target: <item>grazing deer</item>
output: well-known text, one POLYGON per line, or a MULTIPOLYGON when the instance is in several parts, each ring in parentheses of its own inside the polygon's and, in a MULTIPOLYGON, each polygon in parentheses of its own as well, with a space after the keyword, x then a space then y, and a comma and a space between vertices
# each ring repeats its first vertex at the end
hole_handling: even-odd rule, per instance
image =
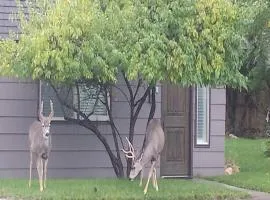
POLYGON ((42 113, 43 109, 43 100, 41 103, 39 110, 39 121, 37 120, 32 123, 29 129, 29 133, 30 153, 30 168, 29 187, 31 187, 32 166, 33 156, 34 154, 36 158, 36 165, 38 173, 39 179, 40 191, 43 191, 44 188, 46 188, 47 170, 48 159, 51 148, 51 147, 50 124, 53 116, 54 115, 53 104, 51 100, 50 101, 51 112, 48 117, 44 117, 42 113), (43 177, 44 179, 44 184, 43 181, 43 177))
POLYGON ((150 178, 152 177, 152 182, 154 187, 158 192, 158 186, 156 176, 156 170, 155 165, 159 158, 164 146, 165 140, 164 133, 159 119, 152 119, 149 123, 146 130, 146 138, 145 143, 142 148, 139 154, 136 157, 135 152, 133 146, 127 138, 126 137, 127 142, 128 140, 129 150, 127 151, 123 149, 122 150, 127 158, 131 158, 132 160, 132 165, 129 177, 132 181, 141 171, 140 182, 140 186, 142 186, 143 170, 146 166, 147 164, 151 162, 151 167, 148 175, 148 179, 144 189, 144 194, 148 193, 147 192, 150 178))

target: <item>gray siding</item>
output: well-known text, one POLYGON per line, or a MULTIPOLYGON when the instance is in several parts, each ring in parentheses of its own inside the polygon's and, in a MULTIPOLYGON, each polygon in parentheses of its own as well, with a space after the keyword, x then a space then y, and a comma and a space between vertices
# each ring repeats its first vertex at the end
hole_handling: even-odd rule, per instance
MULTIPOLYGON (((38 102, 38 83, 30 81, 20 81, 15 79, 1 78, 0 81, 0 170, 0 178, 28 178, 29 157, 28 138, 28 129, 30 124, 36 119, 38 102)), ((103 145, 92 132, 82 127, 75 124, 71 124, 65 121, 54 121, 51 127, 53 148, 49 159, 48 170, 48 177, 68 178, 79 177, 77 178, 90 177, 115 177, 111 163, 103 145)), ((112 107, 116 124, 123 139, 128 134, 129 128, 129 112, 128 105, 124 96, 116 90, 113 90, 112 107)), ((134 148, 140 149, 143 141, 146 124, 150 107, 149 103, 144 104, 135 128, 134 148)), ((99 124, 99 129, 110 145, 115 152, 115 149, 110 128, 105 121, 99 124)), ((157 92, 157 98, 156 117, 160 118, 160 94, 157 92)), ((122 157, 124 166, 126 166, 126 162, 124 157, 122 157)), ((125 88, 120 80, 119 87, 125 88)), ((141 89, 140 93, 144 92, 141 89)))
POLYGON ((18 32, 17 24, 16 20, 10 20, 15 18, 10 14, 17 12, 16 11, 16 1, 14 0, 1 0, 0 3, 0 40, 8 37, 8 36, 11 31, 14 32, 18 32))
MULTIPOLYGON (((226 88, 217 88, 215 89, 211 89, 210 106, 210 147, 203 147, 195 148, 195 139, 193 141, 193 176, 205 176, 220 175, 224 174, 224 151, 225 129, 225 123, 226 101, 226 88)), ((195 112, 193 109, 193 126, 195 126, 195 112)), ((193 133, 194 139, 195 137, 195 131, 193 133)), ((194 98, 193 101, 194 104, 194 98)))

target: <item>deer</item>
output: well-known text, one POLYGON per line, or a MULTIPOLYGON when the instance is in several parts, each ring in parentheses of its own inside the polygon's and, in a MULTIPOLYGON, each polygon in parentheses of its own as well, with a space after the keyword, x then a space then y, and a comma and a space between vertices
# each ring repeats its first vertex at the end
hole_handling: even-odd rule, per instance
POLYGON ((149 171, 148 177, 144 190, 144 194, 146 194, 148 190, 149 181, 152 176, 152 182, 153 186, 156 190, 157 191, 159 190, 157 182, 157 175, 156 164, 160 157, 160 155, 164 147, 165 139, 164 132, 162 128, 161 123, 159 119, 151 119, 148 124, 146 130, 145 141, 139 153, 136 156, 133 146, 126 136, 126 138, 129 148, 128 150, 122 149, 127 159, 132 159, 132 163, 131 170, 129 176, 129 178, 131 181, 135 179, 139 173, 140 172, 141 172, 140 177, 140 181, 139 186, 142 186, 143 172, 144 169, 148 163, 151 163, 151 167, 149 171))
POLYGON ((36 164, 39 180, 40 191, 42 192, 46 187, 47 171, 48 160, 49 154, 51 150, 51 141, 50 128, 50 124, 54 115, 53 103, 50 99, 50 105, 51 111, 48 117, 43 116, 43 100, 39 108, 39 120, 35 120, 30 126, 29 131, 29 135, 30 157, 30 162, 29 185, 29 189, 31 186, 32 173, 33 155, 34 155, 36 159, 36 164))

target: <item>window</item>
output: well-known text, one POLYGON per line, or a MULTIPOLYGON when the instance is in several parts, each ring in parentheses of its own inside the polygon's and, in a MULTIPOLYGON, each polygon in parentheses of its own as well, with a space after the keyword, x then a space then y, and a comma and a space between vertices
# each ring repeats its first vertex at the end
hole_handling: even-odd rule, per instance
MULTIPOLYGON (((84 83, 78 86, 71 89, 63 88, 62 87, 59 93, 64 100, 68 102, 68 104, 73 105, 82 112, 87 115, 93 112, 89 119, 93 121, 108 121, 109 119, 105 105, 99 100, 97 100, 97 94, 100 100, 104 101, 105 97, 93 86, 86 86, 84 83), (80 99, 80 101, 77 100, 80 99), (93 111, 94 108, 94 112, 93 111)), ((66 108, 60 104, 52 87, 48 83, 40 82, 40 100, 44 100, 44 112, 43 110, 44 115, 48 115, 50 111, 50 107, 49 102, 50 98, 54 104, 54 116, 53 120, 64 120, 64 113, 69 117, 76 118, 78 117, 76 113, 66 108)))
POLYGON ((210 105, 209 104, 210 95, 209 94, 209 88, 207 87, 197 87, 196 92, 196 140, 195 142, 196 146, 209 146, 209 131, 210 133, 209 126, 210 116, 209 109, 210 105))

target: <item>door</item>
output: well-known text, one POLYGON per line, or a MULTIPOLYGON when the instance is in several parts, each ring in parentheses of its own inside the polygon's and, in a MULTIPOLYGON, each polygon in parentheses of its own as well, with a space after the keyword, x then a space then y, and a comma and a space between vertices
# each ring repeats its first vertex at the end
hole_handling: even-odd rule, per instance
POLYGON ((161 176, 181 176, 185 177, 190 175, 191 167, 190 165, 191 161, 191 146, 190 142, 191 138, 190 127, 190 100, 191 102, 190 93, 191 89, 187 88, 182 88, 176 85, 170 84, 162 84, 162 114, 163 126, 165 134, 165 145, 163 151, 161 155, 161 163, 160 170, 161 176))

